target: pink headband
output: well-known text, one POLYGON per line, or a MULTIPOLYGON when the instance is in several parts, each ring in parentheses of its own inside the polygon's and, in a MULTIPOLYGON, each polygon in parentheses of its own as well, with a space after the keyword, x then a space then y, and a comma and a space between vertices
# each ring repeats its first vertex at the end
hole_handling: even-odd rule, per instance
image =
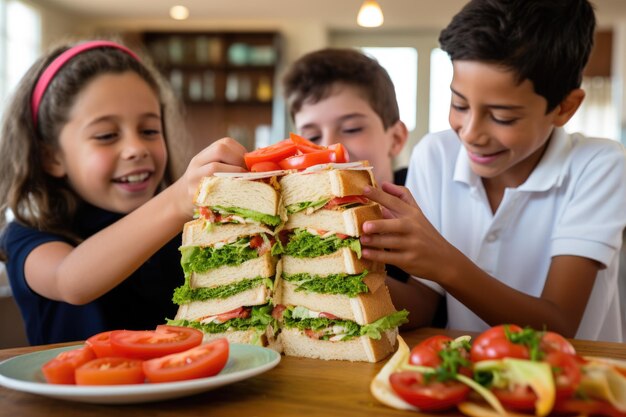
POLYGON ((134 52, 122 45, 109 41, 101 41, 90 41, 81 43, 70 48, 58 56, 48 65, 39 78, 33 91, 31 103, 31 109, 34 125, 37 126, 39 105, 48 86, 60 69, 71 59, 84 51, 102 47, 107 47, 116 48, 125 52, 134 58, 140 60, 134 52))

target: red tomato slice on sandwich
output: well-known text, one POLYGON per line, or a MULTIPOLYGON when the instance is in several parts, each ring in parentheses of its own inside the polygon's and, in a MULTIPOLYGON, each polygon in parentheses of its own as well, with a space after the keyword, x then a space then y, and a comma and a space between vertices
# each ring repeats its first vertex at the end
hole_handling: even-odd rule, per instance
POLYGON ((110 335, 113 331, 106 331, 92 336, 86 340, 86 345, 90 346, 98 358, 107 357, 111 357, 115 356, 110 340, 110 335))
POLYGON ((110 336, 111 345, 116 356, 122 356, 128 358, 149 359, 183 351, 199 345, 202 341, 203 337, 203 333, 196 329, 184 327, 161 325, 154 331, 142 331, 120 330, 113 331, 110 336))
POLYGON ((229 354, 229 346, 228 342, 225 338, 221 338, 182 352, 146 361, 143 364, 143 370, 149 382, 169 382, 208 377, 218 374, 224 367, 227 362, 229 354))
POLYGON ((334 153, 334 158, 333 162, 338 163, 345 163, 350 161, 349 153, 347 151, 344 146, 340 143, 335 143, 337 144, 332 144, 328 146, 328 149, 332 150, 334 153))
POLYGON ((264 162, 260 162, 256 163, 250 167, 250 171, 253 172, 261 172, 276 171, 281 169, 277 162, 269 161, 262 161, 264 162))
POLYGON ((75 384, 75 372, 78 367, 96 358, 94 351, 88 346, 86 346, 81 348, 62 352, 53 359, 42 366, 42 372, 47 382, 54 384, 75 384))
POLYGON ((76 370, 76 385, 115 385, 140 384, 146 381, 142 367, 143 361, 135 359, 131 359, 119 357, 106 357, 93 360, 83 365, 76 370))
POLYGON ((334 151, 327 149, 320 150, 289 157, 279 162, 280 167, 283 169, 291 169, 302 170, 315 165, 334 162, 334 151))
POLYGON ((294 133, 290 133, 290 139, 296 146, 300 152, 304 153, 308 153, 326 149, 324 146, 318 145, 312 142, 305 138, 294 133))
POLYGON ((289 138, 275 144, 252 151, 244 154, 244 158, 247 168, 251 169, 255 164, 268 161, 277 163, 282 160, 290 156, 295 155, 298 149, 294 143, 289 138))

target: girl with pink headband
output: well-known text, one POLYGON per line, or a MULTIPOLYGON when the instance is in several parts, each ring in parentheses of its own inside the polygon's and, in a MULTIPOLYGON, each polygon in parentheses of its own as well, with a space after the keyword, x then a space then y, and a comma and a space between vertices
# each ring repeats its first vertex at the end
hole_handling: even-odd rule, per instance
POLYGON ((192 158, 183 174, 178 176, 181 158, 171 158, 188 150, 183 129, 175 129, 176 106, 156 71, 125 46, 107 41, 91 41, 56 49, 39 59, 24 76, 6 109, 0 142, 0 259, 5 261, 13 293, 23 316, 30 344, 39 344, 81 340, 100 332, 115 329, 151 329, 175 314, 176 309, 171 300, 174 288, 184 283, 178 249, 182 227, 193 215, 192 199, 199 179, 216 171, 242 171, 244 147, 230 138, 218 140, 192 158), (10 223, 5 216, 10 212, 14 218, 10 223))

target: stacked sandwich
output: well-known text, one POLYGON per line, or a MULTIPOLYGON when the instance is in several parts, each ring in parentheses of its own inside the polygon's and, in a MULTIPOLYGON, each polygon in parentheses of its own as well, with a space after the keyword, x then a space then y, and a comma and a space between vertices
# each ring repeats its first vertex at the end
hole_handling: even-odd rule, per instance
POLYGON ((185 224, 183 232, 181 251, 185 283, 175 291, 173 301, 180 306, 176 316, 169 324, 192 327, 202 330, 208 339, 225 336, 232 342, 256 344, 281 349, 276 343, 277 323, 271 316, 273 306, 271 302, 277 261, 271 253, 276 227, 282 225, 285 217, 276 177, 268 174, 230 174, 224 173, 202 179, 194 200, 197 210, 196 219, 185 224))
POLYGON ((394 350, 398 325, 406 321, 407 311, 396 312, 386 286, 384 265, 361 259, 360 235, 365 221, 382 217, 380 206, 363 197, 363 187, 375 185, 370 166, 357 163, 343 169, 319 165, 300 172, 292 172, 280 178, 280 188, 288 219, 280 233, 278 252, 282 254, 275 283, 274 316, 280 319, 281 330, 280 337, 286 355, 326 359, 377 362, 394 350))

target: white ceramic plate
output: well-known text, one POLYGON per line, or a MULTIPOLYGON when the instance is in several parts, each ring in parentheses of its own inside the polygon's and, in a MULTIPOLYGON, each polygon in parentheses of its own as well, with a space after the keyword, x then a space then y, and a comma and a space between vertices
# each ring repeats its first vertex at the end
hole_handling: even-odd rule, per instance
POLYGON ((46 384, 40 369, 42 365, 53 358, 62 351, 78 348, 74 346, 53 349, 22 355, 3 361, 0 365, 0 385, 20 391, 73 401, 106 404, 138 403, 178 398, 210 390, 258 375, 273 368, 280 362, 281 356, 273 350, 257 346, 231 343, 229 358, 225 367, 217 376, 179 382, 112 386, 83 386, 46 384))

